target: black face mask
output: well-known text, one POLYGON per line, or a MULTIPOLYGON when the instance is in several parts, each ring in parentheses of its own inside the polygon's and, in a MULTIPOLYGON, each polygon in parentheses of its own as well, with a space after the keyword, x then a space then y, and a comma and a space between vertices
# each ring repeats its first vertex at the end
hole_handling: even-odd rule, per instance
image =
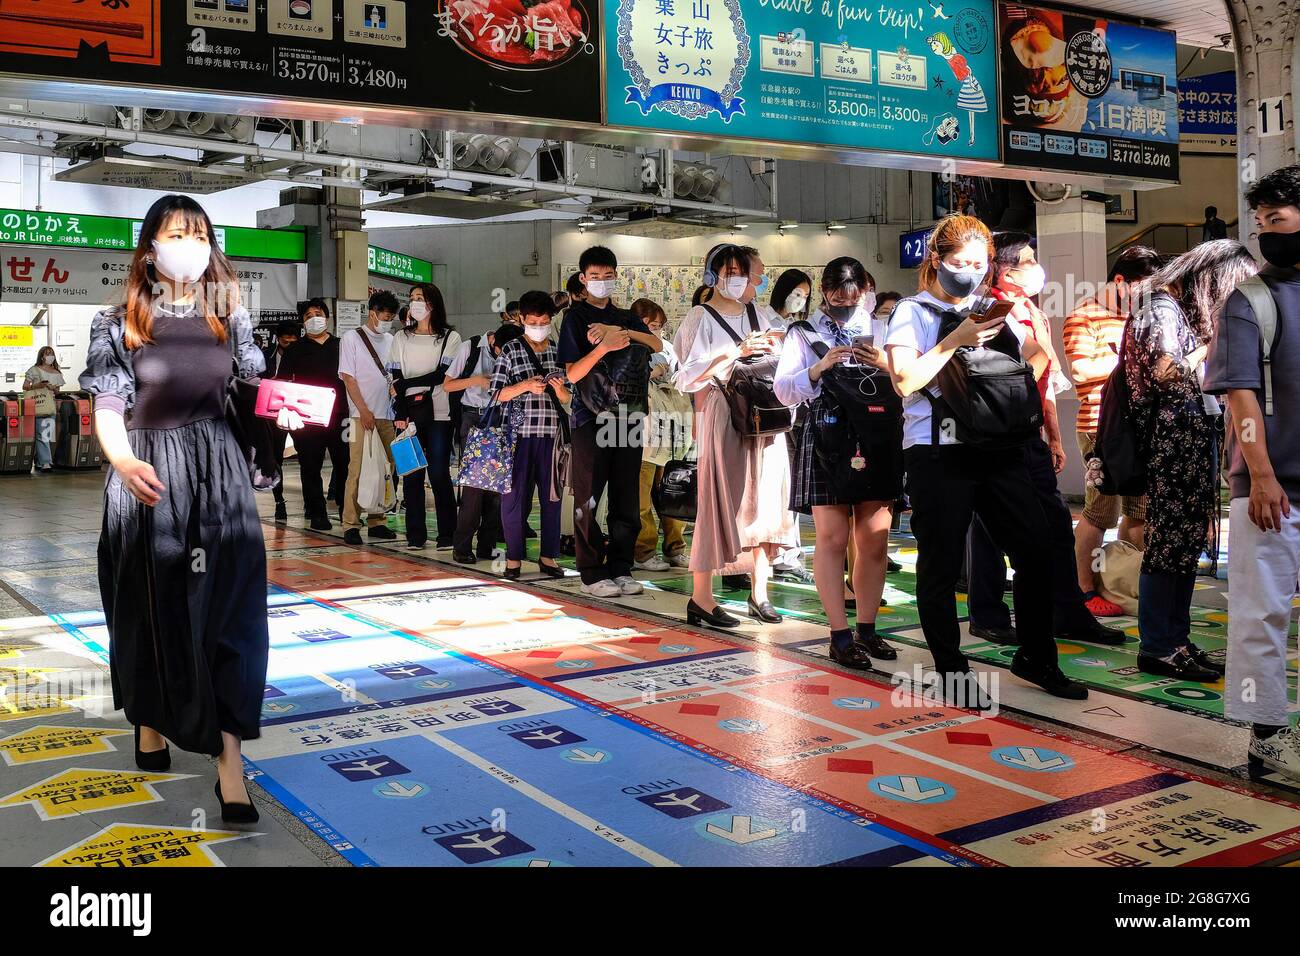
POLYGON ((1259 234, 1258 239, 1261 254, 1266 261, 1275 266, 1285 268, 1294 268, 1300 261, 1300 232, 1282 233, 1264 232, 1259 234))
POLYGON ((839 322, 843 322, 849 319, 857 312, 858 308, 857 304, 845 306, 835 306, 828 303, 823 303, 820 310, 823 314, 832 319, 839 322))

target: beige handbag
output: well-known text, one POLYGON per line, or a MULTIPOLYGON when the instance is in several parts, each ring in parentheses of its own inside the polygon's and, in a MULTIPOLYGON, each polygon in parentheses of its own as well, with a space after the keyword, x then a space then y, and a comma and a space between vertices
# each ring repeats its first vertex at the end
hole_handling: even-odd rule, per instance
POLYGON ((24 406, 34 406, 34 414, 38 417, 54 416, 56 412, 56 405, 54 393, 44 388, 23 390, 22 397, 24 406))
POLYGON ((1143 552, 1130 542, 1118 540, 1106 544, 1102 550, 1101 570, 1097 574, 1098 591, 1101 596, 1124 608, 1126 614, 1132 616, 1138 613, 1138 588, 1143 552))

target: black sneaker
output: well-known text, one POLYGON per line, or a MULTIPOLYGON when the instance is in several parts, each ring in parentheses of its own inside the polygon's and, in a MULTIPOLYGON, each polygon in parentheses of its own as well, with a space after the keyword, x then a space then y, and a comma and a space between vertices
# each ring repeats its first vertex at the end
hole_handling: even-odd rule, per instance
POLYGON ((887 573, 890 574, 900 573, 903 569, 902 565, 890 558, 891 559, 887 559, 887 573))
POLYGON ((395 540, 397 537, 396 533, 390 529, 384 524, 368 528, 367 535, 369 538, 383 540, 395 540))
POLYGON ((310 520, 310 528, 315 531, 328 531, 332 530, 333 525, 326 517, 317 517, 310 520))
POLYGON ((435 551, 442 551, 453 550, 453 542, 449 539, 447 540, 439 540, 435 542, 435 551))
POLYGON ((808 585, 815 585, 814 575, 806 569, 801 567, 793 567, 795 568, 783 569, 774 571, 774 576, 776 580, 784 582, 808 585))
POLYGON ((357 546, 361 546, 363 543, 359 529, 354 528, 350 528, 345 531, 343 539, 346 544, 357 546))
POLYGON ((473 565, 477 563, 478 559, 472 554, 464 554, 456 552, 453 549, 452 559, 457 563, 468 565, 473 565))
POLYGON ((1223 677, 1222 672, 1208 668, 1198 663, 1186 647, 1182 647, 1167 661, 1156 656, 1139 653, 1137 663, 1139 671, 1189 682, 1200 683, 1215 683, 1223 677))
POLYGON ((1019 640, 1013 628, 985 627, 971 623, 969 627, 969 632, 972 637, 998 644, 1015 646, 1019 644, 1019 640))
POLYGON ((1042 666, 1025 661, 1018 653, 1013 659, 1010 668, 1012 674, 1041 688, 1053 696, 1071 700, 1083 700, 1088 698, 1088 690, 1084 685, 1070 679, 1054 664, 1050 666, 1042 666))

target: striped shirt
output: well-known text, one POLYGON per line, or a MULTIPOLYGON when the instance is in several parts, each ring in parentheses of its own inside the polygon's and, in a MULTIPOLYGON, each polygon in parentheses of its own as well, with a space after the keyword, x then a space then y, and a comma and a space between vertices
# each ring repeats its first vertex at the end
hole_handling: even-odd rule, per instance
MULTIPOLYGON (((1105 359, 1116 363, 1126 316, 1112 312, 1093 297, 1080 303, 1066 320, 1063 329, 1064 349, 1068 363, 1105 359)), ((1076 422, 1076 430, 1081 433, 1095 433, 1098 429, 1102 388, 1109 377, 1108 373, 1084 382, 1076 382, 1076 388, 1080 402, 1076 422)))

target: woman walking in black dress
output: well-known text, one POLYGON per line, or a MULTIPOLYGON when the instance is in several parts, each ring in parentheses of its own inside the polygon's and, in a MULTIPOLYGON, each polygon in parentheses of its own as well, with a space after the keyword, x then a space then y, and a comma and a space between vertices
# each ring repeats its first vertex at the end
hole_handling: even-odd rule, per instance
POLYGON ((170 767, 169 740, 184 750, 218 756, 217 795, 225 822, 253 822, 258 818, 242 779, 241 741, 258 737, 268 653, 265 549, 246 459, 225 420, 225 395, 233 371, 247 378, 261 374, 265 362, 253 339, 249 314, 239 305, 237 278, 227 258, 212 242, 213 228, 204 210, 190 198, 171 194, 157 201, 147 213, 130 271, 125 304, 101 312, 93 321, 86 369, 79 384, 94 395, 96 430, 110 464, 98 561, 101 593, 110 637, 110 665, 115 704, 136 727, 136 765, 156 773, 170 767))

